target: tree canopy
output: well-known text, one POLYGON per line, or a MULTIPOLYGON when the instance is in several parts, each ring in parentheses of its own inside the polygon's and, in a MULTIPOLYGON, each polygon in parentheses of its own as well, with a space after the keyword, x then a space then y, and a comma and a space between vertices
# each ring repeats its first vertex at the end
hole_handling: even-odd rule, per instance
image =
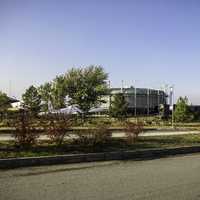
POLYGON ((128 107, 125 97, 123 93, 118 93, 120 94, 115 94, 113 98, 114 98, 111 102, 110 110, 110 114, 111 116, 119 119, 122 120, 127 117, 127 113, 128 107))
POLYGON ((80 109, 86 114, 92 108, 98 106, 101 102, 105 102, 102 99, 102 95, 106 94, 108 90, 107 82, 108 75, 104 71, 104 69, 100 66, 95 66, 91 65, 91 66, 80 68, 72 68, 63 75, 57 76, 52 82, 44 84, 37 88, 33 86, 30 87, 23 96, 24 103, 29 107, 34 110, 38 110, 42 101, 42 110, 46 112, 48 108, 50 102, 54 109, 58 109, 66 107, 66 97, 68 97, 68 105, 76 105, 80 109))
POLYGON ((52 87, 51 83, 47 82, 46 83, 42 85, 38 88, 38 92, 41 98, 42 103, 41 107, 42 111, 47 112, 48 110, 49 101, 50 103, 52 100, 52 93, 51 95, 52 90, 51 85, 52 87))
POLYGON ((65 102, 65 98, 67 94, 66 93, 66 83, 65 76, 63 75, 59 75, 61 76, 58 76, 53 80, 52 85, 51 98, 51 102, 54 108, 54 109, 58 109, 63 108, 66 106, 65 102))
POLYGON ((32 112, 36 112, 36 113, 40 111, 41 105, 41 97, 38 92, 37 88, 32 85, 33 86, 30 86, 22 96, 23 101, 25 106, 29 108, 32 112))
POLYGON ((11 107, 10 101, 8 100, 10 100, 6 93, 4 93, 0 91, 0 112, 2 112, 6 110, 7 110, 7 108, 11 107))
POLYGON ((179 97, 179 99, 178 99, 174 113, 174 118, 176 122, 182 122, 189 121, 191 118, 192 117, 190 112, 189 109, 188 102, 188 98, 186 97, 182 98, 184 97, 179 97))
POLYGON ((106 94, 108 89, 106 81, 108 77, 107 73, 105 73, 103 68, 100 66, 88 66, 90 67, 82 68, 73 68, 68 71, 65 75, 65 87, 66 95, 68 95, 70 104, 75 104, 85 113, 87 113, 90 109, 90 108, 98 106, 102 101, 102 95, 106 94))

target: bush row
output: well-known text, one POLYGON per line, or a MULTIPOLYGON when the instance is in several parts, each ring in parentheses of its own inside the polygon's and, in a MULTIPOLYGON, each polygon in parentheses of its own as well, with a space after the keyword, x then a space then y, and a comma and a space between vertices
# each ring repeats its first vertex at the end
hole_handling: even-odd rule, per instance
MULTIPOLYGON (((59 146, 63 143, 66 137, 70 138, 75 142, 80 145, 88 145, 93 146, 100 145, 108 143, 112 138, 112 134, 110 130, 110 124, 104 121, 100 121, 85 131, 72 131, 71 126, 72 128, 74 118, 69 115, 55 114, 57 115, 50 114, 38 117, 30 114, 30 113, 23 112, 16 118, 11 122, 13 127, 15 127, 15 131, 13 133, 15 140, 15 144, 21 147, 26 147, 38 144, 38 139, 42 133, 47 136, 50 142, 55 144, 59 146)), ((131 144, 135 142, 138 136, 143 130, 143 124, 139 122, 131 122, 127 120, 123 122, 124 131, 126 135, 127 144, 131 144)))

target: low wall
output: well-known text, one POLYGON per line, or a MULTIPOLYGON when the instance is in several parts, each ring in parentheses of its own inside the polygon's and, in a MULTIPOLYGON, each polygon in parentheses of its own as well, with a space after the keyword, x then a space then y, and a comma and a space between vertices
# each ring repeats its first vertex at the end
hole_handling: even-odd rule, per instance
POLYGON ((80 163, 83 162, 102 161, 119 160, 141 160, 152 159, 177 155, 195 153, 200 153, 200 146, 194 146, 192 147, 171 148, 165 149, 154 149, 150 150, 130 151, 108 152, 104 153, 100 153, 78 154, 65 155, 51 156, 34 157, 26 158, 16 158, 4 159, 0 159, 0 169, 6 169, 22 167, 35 166, 49 165, 62 164, 80 163))

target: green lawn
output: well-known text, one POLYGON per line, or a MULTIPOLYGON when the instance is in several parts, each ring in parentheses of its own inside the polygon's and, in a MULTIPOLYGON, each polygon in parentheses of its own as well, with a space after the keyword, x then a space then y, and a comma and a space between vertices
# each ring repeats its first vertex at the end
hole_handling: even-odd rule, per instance
POLYGON ((95 147, 91 145, 78 144, 74 142, 70 142, 66 143, 59 147, 53 144, 49 144, 46 140, 46 142, 41 142, 37 146, 27 149, 16 148, 13 142, 0 142, 0 148, 1 146, 0 154, 0 158, 28 157, 38 156, 57 155, 65 154, 80 153, 104 152, 112 151, 127 150, 143 150, 147 149, 168 148, 177 147, 192 146, 196 146, 200 145, 200 135, 196 134, 190 134, 192 135, 169 136, 164 136, 144 137, 140 137, 135 143, 131 145, 127 145, 126 141, 122 139, 113 139, 109 143, 101 145, 96 145, 95 147))

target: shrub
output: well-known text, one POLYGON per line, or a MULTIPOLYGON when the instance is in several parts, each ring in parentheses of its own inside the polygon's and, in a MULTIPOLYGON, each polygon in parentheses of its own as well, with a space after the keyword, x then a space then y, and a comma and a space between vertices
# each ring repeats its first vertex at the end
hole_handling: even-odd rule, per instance
POLYGON ((108 143, 111 137, 111 133, 109 129, 109 125, 104 123, 98 123, 96 126, 96 127, 88 129, 87 132, 88 133, 82 133, 84 132, 80 131, 76 133, 78 137, 78 138, 74 140, 79 144, 85 146, 90 146, 94 147, 103 145, 104 144, 108 143))
POLYGON ((28 147, 34 144, 36 144, 37 140, 38 136, 39 138, 39 134, 37 128, 37 127, 34 121, 33 116, 29 113, 22 111, 24 112, 19 113, 18 117, 13 121, 13 126, 15 129, 13 135, 15 139, 15 144, 20 146, 23 147, 28 147))
POLYGON ((131 122, 127 121, 126 123, 125 121, 125 126, 124 130, 126 135, 127 143, 129 144, 133 144, 136 140, 137 139, 139 134, 143 131, 143 123, 139 122, 131 122))
POLYGON ((56 145, 61 145, 63 142, 64 138, 69 130, 71 126, 72 122, 71 117, 68 115, 58 114, 60 115, 47 115, 43 120, 42 125, 44 128, 44 130, 51 142, 58 144, 56 145))

